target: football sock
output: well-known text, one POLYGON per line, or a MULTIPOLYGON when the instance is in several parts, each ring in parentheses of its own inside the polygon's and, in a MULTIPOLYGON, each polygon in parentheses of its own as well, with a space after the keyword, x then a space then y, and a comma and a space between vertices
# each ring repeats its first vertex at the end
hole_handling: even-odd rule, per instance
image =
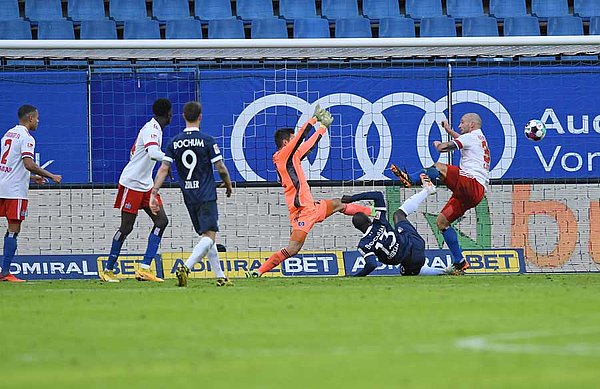
POLYGON ((118 258, 123 244, 127 236, 123 234, 118 229, 113 238, 111 248, 109 255, 108 260, 105 267, 105 270, 113 270, 115 264, 118 258))
POLYGON ((349 203, 350 204, 345 204, 345 206, 343 210, 342 211, 343 214, 348 215, 355 215, 355 214, 360 212, 364 213, 369 216, 371 216, 372 208, 368 206, 364 206, 359 204, 349 203))
POLYGON ((444 269, 438 268, 430 267, 426 265, 423 265, 419 273, 420 276, 435 276, 444 274, 444 269))
POLYGON ((404 203, 399 207, 407 216, 415 212, 423 201, 428 197, 428 193, 426 189, 424 189, 406 199, 404 203))
POLYGON ((459 263, 463 259, 463 255, 458 241, 458 237, 456 231, 450 226, 445 229, 442 232, 443 237, 451 252, 453 259, 453 263, 459 263))
POLYGON ((418 170, 418 171, 409 174, 410 179, 414 186, 415 185, 420 185, 422 184, 420 176, 423 173, 427 174, 427 175, 431 180, 434 184, 437 182, 440 176, 439 170, 434 166, 430 166, 430 167, 418 170))
POLYGON ((209 250, 207 254, 208 259, 210 263, 212 269, 215 274, 216 278, 225 278, 219 259, 219 257, 216 245, 213 244, 209 250))
POLYGON ((203 258, 214 244, 214 242, 208 236, 203 236, 200 241, 194 248, 192 253, 185 263, 186 267, 191 270, 193 266, 203 258))
POLYGON ((142 268, 148 269, 151 263, 155 256, 158 250, 161 240, 163 229, 158 227, 154 226, 149 235, 148 240, 147 248, 142 262, 142 268))
POLYGON ((266 262, 259 267, 258 271, 261 275, 271 270, 285 260, 291 256, 285 248, 271 255, 266 262))
POLYGON ((17 248, 17 237, 18 233, 10 232, 7 231, 4 238, 3 255, 2 267, 1 274, 6 275, 10 273, 10 266, 14 258, 15 253, 17 248))

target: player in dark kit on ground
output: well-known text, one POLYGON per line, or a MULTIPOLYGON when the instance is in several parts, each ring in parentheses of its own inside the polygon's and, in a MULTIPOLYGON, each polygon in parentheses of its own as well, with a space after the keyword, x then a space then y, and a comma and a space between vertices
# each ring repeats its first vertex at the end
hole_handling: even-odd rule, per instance
POLYGON ((183 108, 183 114, 186 124, 184 131, 171 139, 166 148, 165 156, 155 178, 150 200, 150 206, 153 211, 159 211, 158 192, 168 174, 172 162, 176 165, 184 201, 196 232, 201 235, 201 239, 184 265, 179 267, 176 272, 179 286, 186 286, 190 269, 206 255, 217 278, 217 286, 228 286, 233 284, 225 276, 221 267, 215 238, 218 231, 218 217, 216 184, 213 173, 213 164, 217 170, 223 182, 227 197, 231 197, 232 191, 231 180, 218 146, 211 136, 201 133, 199 128, 202 116, 200 102, 187 102, 183 108))

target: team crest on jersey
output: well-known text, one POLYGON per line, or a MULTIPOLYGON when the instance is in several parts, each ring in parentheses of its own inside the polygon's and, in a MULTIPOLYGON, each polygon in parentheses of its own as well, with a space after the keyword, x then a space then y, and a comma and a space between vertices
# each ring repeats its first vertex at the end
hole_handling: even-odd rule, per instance
POLYGON ((220 150, 217 144, 215 143, 213 146, 213 147, 215 154, 220 154, 220 150))
POLYGON ((302 227, 306 224, 305 223, 304 221, 300 221, 299 223, 298 221, 298 226, 301 227, 302 227))
POLYGON ((20 212, 20 216, 23 218, 27 216, 27 210, 23 210, 20 212))
POLYGON ((159 136, 157 134, 151 134, 151 138, 155 139, 159 136))

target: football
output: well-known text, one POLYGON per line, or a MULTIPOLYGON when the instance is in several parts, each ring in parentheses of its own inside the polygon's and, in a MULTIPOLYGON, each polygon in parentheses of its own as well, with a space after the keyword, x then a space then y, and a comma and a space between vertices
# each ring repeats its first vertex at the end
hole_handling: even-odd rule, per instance
POLYGON ((546 133, 546 128, 545 124, 541 121, 536 119, 531 119, 526 125, 524 129, 525 136, 530 140, 535 141, 540 141, 545 137, 546 133))

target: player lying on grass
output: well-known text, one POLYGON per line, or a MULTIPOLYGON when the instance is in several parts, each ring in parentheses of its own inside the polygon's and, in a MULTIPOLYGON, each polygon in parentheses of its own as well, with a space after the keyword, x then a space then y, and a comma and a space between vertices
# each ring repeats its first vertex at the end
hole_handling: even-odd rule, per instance
POLYGON ((364 234, 358 244, 358 250, 366 262, 364 268, 352 276, 366 276, 378 267, 378 262, 388 265, 400 265, 400 271, 403 276, 422 275, 439 275, 448 273, 448 269, 433 268, 425 265, 425 242, 412 224, 407 220, 407 216, 416 211, 421 203, 431 194, 435 193, 436 188, 424 173, 421 178, 423 189, 406 200, 393 215, 394 227, 390 224, 387 218, 386 206, 383 193, 377 191, 367 192, 350 196, 342 196, 342 202, 347 203, 363 200, 374 200, 376 215, 372 220, 364 213, 356 213, 352 219, 353 225, 364 234))
POLYGON ((333 121, 331 114, 317 105, 313 115, 295 135, 293 128, 278 129, 274 136, 277 150, 273 156, 273 162, 277 170, 281 184, 284 189, 285 200, 288 206, 289 218, 292 230, 288 246, 273 254, 257 269, 246 273, 246 277, 258 277, 274 268, 286 259, 295 255, 300 251, 308 234, 315 224, 321 222, 336 212, 341 212, 347 215, 353 215, 358 212, 369 213, 371 208, 356 204, 343 204, 340 199, 332 199, 316 201, 312 197, 311 189, 306 179, 301 163, 325 133, 333 121), (317 122, 321 123, 312 136, 306 138, 317 122))
POLYGON ((423 172, 434 181, 440 178, 452 192, 452 195, 440 213, 437 218, 437 225, 443 236, 446 243, 452 254, 454 271, 462 275, 469 265, 462 253, 457 234, 451 225, 455 221, 464 215, 466 211, 477 206, 484 197, 489 182, 490 152, 487 141, 481 129, 482 123, 480 116, 475 113, 468 113, 462 116, 459 126, 460 134, 453 130, 447 121, 442 121, 442 126, 453 139, 448 142, 433 141, 433 145, 438 152, 442 153, 454 150, 461 150, 460 167, 437 162, 433 166, 410 174, 392 165, 391 170, 399 179, 404 186, 408 187, 420 183, 420 176, 423 172))

